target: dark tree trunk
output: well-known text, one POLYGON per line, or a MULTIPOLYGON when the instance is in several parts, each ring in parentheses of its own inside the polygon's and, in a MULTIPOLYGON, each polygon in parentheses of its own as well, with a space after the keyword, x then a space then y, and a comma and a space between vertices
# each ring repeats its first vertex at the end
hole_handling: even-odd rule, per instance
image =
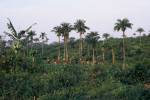
POLYGON ((123 50, 123 66, 122 64, 123 68, 124 70, 126 66, 126 58, 125 54, 126 56, 125 47, 125 32, 123 32, 123 48, 122 46, 123 50))
POLYGON ((95 63, 95 49, 93 47, 93 58, 92 56, 93 60, 93 66, 95 63))

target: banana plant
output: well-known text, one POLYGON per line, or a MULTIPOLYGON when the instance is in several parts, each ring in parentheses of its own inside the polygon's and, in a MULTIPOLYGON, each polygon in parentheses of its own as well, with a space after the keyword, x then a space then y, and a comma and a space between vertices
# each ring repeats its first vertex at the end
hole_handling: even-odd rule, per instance
POLYGON ((37 24, 38 23, 35 23, 28 27, 27 29, 19 31, 20 32, 17 32, 14 26, 9 18, 8 17, 8 21, 7 26, 9 30, 9 32, 5 32, 7 31, 3 32, 10 37, 13 41, 12 49, 13 49, 15 53, 19 52, 17 51, 20 50, 22 46, 21 41, 22 43, 23 38, 25 35, 25 33, 29 32, 32 27, 33 26, 37 24))

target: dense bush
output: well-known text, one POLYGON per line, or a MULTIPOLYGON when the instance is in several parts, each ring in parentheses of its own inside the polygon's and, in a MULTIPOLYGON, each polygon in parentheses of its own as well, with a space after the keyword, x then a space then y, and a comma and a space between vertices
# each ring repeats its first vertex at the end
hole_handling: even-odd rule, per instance
POLYGON ((139 64, 132 69, 126 70, 122 70, 121 68, 113 66, 106 66, 98 65, 94 66, 80 65, 45 65, 44 64, 45 68, 41 67, 37 68, 40 69, 32 73, 22 71, 15 73, 8 74, 4 73, 0 73, 0 97, 1 99, 10 100, 10 98, 13 100, 29 100, 34 98, 34 97, 39 99, 37 100, 64 100, 68 99, 75 100, 109 100, 146 100, 146 98, 149 98, 149 90, 148 90, 144 88, 142 83, 149 78, 145 73, 149 70, 147 69, 146 69, 145 65, 139 64), (138 74, 139 72, 142 77, 138 74), (123 74, 118 74, 120 73, 125 73, 123 74))
POLYGON ((116 79, 119 79, 122 83, 127 84, 132 84, 143 83, 150 82, 150 63, 142 62, 144 63, 139 63, 134 66, 135 67, 130 68, 127 70, 115 70, 118 72, 115 72, 114 76, 118 78, 116 79))

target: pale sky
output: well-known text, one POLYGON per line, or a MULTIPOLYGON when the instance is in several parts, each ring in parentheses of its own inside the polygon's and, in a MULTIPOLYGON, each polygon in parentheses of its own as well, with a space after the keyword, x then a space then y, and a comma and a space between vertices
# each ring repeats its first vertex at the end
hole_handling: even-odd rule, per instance
MULTIPOLYGON (((33 30, 36 30, 37 33, 40 34, 40 32, 45 32, 49 35, 48 36, 50 42, 57 41, 57 38, 55 34, 51 32, 51 30, 54 26, 58 25, 63 22, 69 22, 73 24, 77 19, 85 19, 87 22, 87 26, 91 27, 91 31, 97 31, 100 33, 105 33, 105 32, 109 33, 113 36, 121 36, 121 34, 113 31, 114 24, 116 21, 118 19, 126 17, 127 18, 134 24, 132 31, 130 30, 127 31, 127 35, 130 36, 135 32, 138 27, 143 27, 147 33, 150 29, 150 0, 0 0, 0 34, 7 30, 6 22, 7 24, 7 18, 11 19, 14 25, 17 30, 25 29, 28 26, 35 22, 39 23, 37 25, 33 27, 33 30)), ((76 32, 72 32, 70 36, 74 36, 78 38, 80 36, 76 32)))

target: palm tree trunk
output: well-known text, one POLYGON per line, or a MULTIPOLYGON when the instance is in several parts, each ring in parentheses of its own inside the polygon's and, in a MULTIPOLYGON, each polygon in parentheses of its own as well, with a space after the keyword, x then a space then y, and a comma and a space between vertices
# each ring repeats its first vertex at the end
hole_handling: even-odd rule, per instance
POLYGON ((82 59, 83 48, 83 44, 82 33, 81 35, 81 57, 82 59))
POLYGON ((140 33, 140 47, 141 45, 141 31, 140 33))
POLYGON ((88 58, 90 55, 90 46, 88 44, 88 58))
POLYGON ((126 54, 125 49, 125 33, 123 31, 123 69, 125 69, 126 63, 126 59, 125 52, 126 54))
POLYGON ((64 61, 66 61, 66 37, 64 35, 64 61))
POLYGON ((44 45, 44 41, 42 41, 42 58, 43 56, 43 51, 44 45))
POLYGON ((34 95, 33 100, 36 100, 36 96, 35 97, 34 95))
POLYGON ((95 63, 95 49, 93 47, 93 66, 95 63))
POLYGON ((103 46, 102 50, 103 54, 102 53, 103 57, 102 55, 103 59, 103 64, 105 61, 105 51, 104 44, 105 44, 103 39, 103 46))
POLYGON ((80 33, 80 45, 79 49, 80 51, 79 50, 80 55, 80 59, 82 59, 82 33, 80 33))
POLYGON ((33 49, 33 38, 31 38, 31 52, 33 49))
POLYGON ((103 55, 102 53, 103 62, 104 64, 105 60, 105 56, 104 47, 102 49, 103 55))
POLYGON ((29 56, 29 45, 27 41, 27 56, 29 56))
POLYGON ((115 55, 113 47, 112 50, 112 64, 115 64, 115 55))
POLYGON ((58 36, 59 42, 58 54, 58 60, 60 63, 60 36, 58 36))
POLYGON ((68 64, 68 57, 69 59, 68 52, 68 38, 66 38, 66 61, 68 64))

